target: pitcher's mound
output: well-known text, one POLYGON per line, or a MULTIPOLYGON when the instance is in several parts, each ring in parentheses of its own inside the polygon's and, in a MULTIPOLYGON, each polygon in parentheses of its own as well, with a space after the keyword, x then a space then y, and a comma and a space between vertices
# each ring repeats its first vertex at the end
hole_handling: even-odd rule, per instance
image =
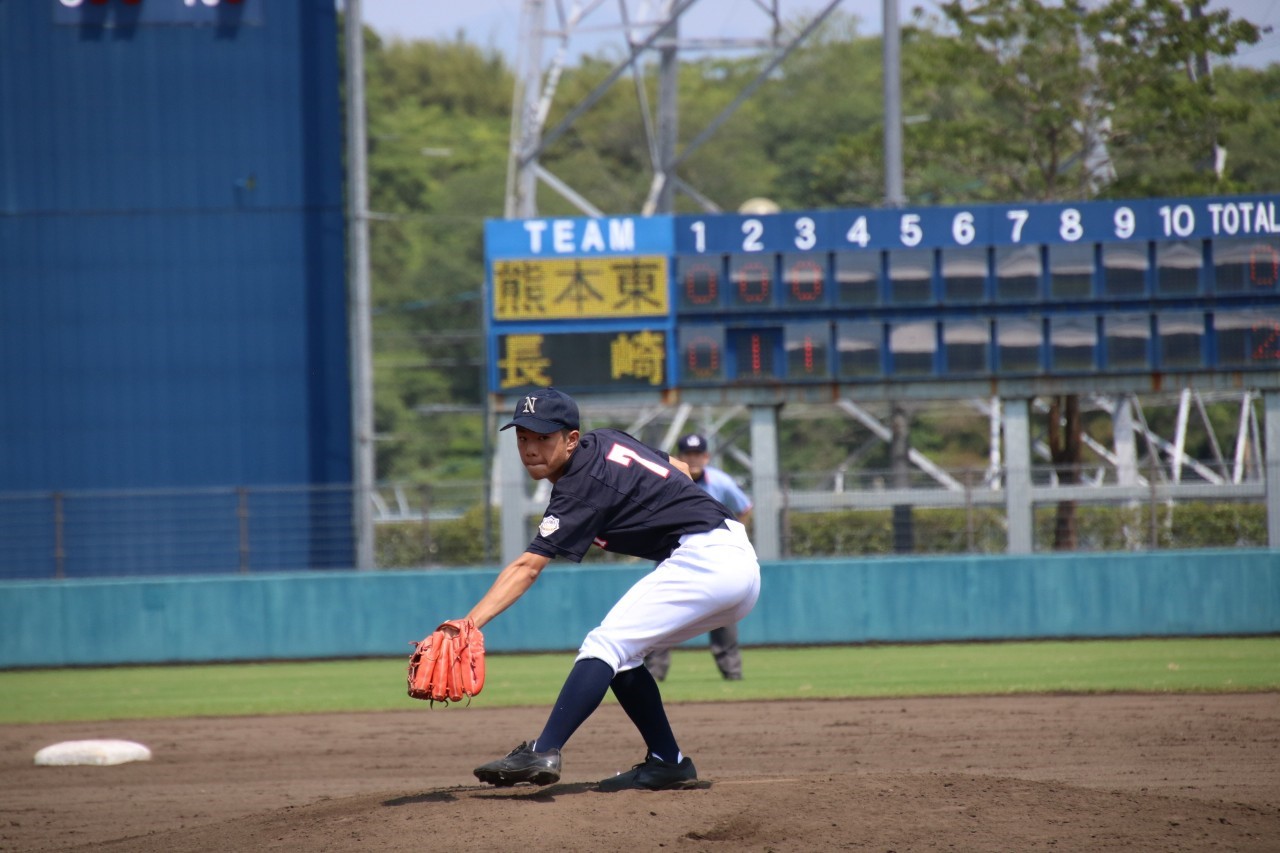
POLYGON ((36 765, 60 766, 69 765, 113 765, 136 761, 143 761, 151 759, 151 752, 146 746, 132 741, 112 739, 66 741, 42 748, 36 753, 34 761, 36 765))

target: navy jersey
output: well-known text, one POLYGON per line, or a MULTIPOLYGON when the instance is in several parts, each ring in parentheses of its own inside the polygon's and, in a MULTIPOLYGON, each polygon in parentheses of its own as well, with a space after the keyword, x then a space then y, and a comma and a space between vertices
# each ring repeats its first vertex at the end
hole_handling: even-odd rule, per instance
POLYGON ((670 555, 682 535, 710 531, 734 516, 726 508, 671 464, 669 456, 616 429, 598 429, 584 434, 554 487, 539 532, 526 550, 548 557, 562 557, 579 563, 593 543, 606 550, 657 561, 670 555))

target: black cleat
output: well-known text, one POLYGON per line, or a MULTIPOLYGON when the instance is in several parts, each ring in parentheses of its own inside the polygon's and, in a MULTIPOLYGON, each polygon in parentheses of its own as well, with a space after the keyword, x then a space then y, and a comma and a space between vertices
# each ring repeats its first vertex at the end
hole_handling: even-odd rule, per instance
POLYGON ((480 781, 501 787, 511 786, 522 782, 526 782, 541 786, 552 784, 560 779, 561 756, 559 749, 551 749, 544 752, 535 752, 530 743, 522 743, 506 756, 476 768, 473 773, 480 781))
POLYGON ((629 771, 601 780, 596 789, 603 792, 612 792, 630 789, 657 790, 668 790, 693 787, 698 783, 697 774, 692 760, 686 756, 678 764, 662 760, 647 752, 644 762, 636 765, 629 771))

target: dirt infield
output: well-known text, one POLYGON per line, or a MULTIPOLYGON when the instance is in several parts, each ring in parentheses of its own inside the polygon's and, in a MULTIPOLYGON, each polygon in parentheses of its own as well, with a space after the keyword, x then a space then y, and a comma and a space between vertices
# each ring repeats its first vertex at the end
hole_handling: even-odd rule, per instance
POLYGON ((476 785, 470 769, 537 734, 545 709, 426 708, 390 713, 0 726, 0 850, 12 851, 82 850, 180 853, 184 851, 637 850, 1114 851, 1280 851, 1280 695, 1005 697, 672 705, 669 711, 683 747, 695 759, 704 783, 691 791, 598 793, 592 783, 641 759, 644 748, 619 708, 607 704, 580 730, 565 752, 563 782, 544 788, 495 789, 476 785), (122 737, 149 745, 153 761, 108 767, 35 767, 33 753, 53 741, 122 737))

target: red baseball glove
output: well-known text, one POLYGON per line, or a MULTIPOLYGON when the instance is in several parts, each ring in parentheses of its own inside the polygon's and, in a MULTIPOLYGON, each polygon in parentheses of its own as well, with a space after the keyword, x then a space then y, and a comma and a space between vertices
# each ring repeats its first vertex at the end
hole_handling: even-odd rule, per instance
POLYGON ((455 702, 481 693, 485 679, 484 640, 482 632, 470 619, 445 621, 431 634, 416 645, 408 666, 408 696, 430 701, 455 702))

